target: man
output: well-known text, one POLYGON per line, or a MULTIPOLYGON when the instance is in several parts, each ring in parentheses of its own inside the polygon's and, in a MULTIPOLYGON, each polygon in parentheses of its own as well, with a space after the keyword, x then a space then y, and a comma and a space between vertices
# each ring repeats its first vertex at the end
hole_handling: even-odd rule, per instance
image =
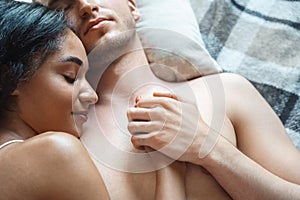
POLYGON ((86 131, 81 140, 90 152, 106 184, 112 199, 269 199, 297 199, 300 195, 300 155, 298 150, 293 146, 277 116, 253 87, 244 79, 238 75, 228 74, 213 75, 182 83, 167 83, 154 76, 149 67, 135 30, 135 23, 140 17, 133 0, 39 0, 48 7, 64 10, 74 30, 83 42, 90 59, 90 79, 99 96, 99 101, 92 111, 86 131), (152 152, 152 148, 157 149, 172 158, 187 162, 174 162, 156 152, 152 152))

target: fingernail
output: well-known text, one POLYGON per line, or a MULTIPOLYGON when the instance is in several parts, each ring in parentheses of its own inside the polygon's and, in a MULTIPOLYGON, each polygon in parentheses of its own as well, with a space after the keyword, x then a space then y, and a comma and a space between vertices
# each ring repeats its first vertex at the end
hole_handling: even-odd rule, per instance
POLYGON ((142 97, 143 96, 137 96, 135 100, 136 105, 138 102, 139 102, 142 97))

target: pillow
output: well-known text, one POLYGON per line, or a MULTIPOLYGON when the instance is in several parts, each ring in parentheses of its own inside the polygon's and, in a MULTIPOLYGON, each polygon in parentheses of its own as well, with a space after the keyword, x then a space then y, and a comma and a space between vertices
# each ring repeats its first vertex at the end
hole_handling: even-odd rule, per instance
POLYGON ((136 0, 137 7, 140 13, 141 17, 137 24, 137 31, 141 40, 146 53, 147 58, 150 64, 151 68, 155 75, 167 81, 180 81, 192 79, 201 76, 217 73, 222 71, 214 59, 211 57, 206 49, 201 37, 200 31, 193 11, 190 4, 189 0, 136 0))

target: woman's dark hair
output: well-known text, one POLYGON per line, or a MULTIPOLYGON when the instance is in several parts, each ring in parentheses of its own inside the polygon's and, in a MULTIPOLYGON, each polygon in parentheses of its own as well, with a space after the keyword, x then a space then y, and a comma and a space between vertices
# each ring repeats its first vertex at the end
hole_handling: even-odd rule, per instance
POLYGON ((34 73, 47 58, 54 53, 61 50, 61 47, 66 35, 67 25, 64 19, 63 13, 51 10, 39 4, 20 2, 9 0, 0 0, 0 118, 8 108, 9 110, 13 99, 11 94, 21 82, 29 80, 34 73))

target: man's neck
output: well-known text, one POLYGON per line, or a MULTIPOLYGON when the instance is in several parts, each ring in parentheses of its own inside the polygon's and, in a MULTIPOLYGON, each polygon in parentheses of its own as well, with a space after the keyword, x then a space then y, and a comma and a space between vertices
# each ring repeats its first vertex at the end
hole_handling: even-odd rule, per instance
MULTIPOLYGON (((106 59, 106 63, 102 62, 101 68, 102 72, 99 72, 99 68, 94 70, 90 75, 101 77, 100 80, 92 79, 88 77, 89 81, 91 81, 93 86, 96 90, 99 96, 99 103, 106 101, 111 101, 112 98, 127 101, 133 98, 136 92, 140 91, 141 96, 143 92, 140 87, 146 88, 153 83, 159 81, 159 80, 152 72, 150 68, 144 51, 140 42, 137 36, 126 48, 126 52, 110 63, 106 59), (105 67, 106 64, 109 67, 105 67), (97 75, 94 74, 98 73, 97 75)), ((99 67, 99 62, 93 62, 94 67, 98 63, 99 67)))

